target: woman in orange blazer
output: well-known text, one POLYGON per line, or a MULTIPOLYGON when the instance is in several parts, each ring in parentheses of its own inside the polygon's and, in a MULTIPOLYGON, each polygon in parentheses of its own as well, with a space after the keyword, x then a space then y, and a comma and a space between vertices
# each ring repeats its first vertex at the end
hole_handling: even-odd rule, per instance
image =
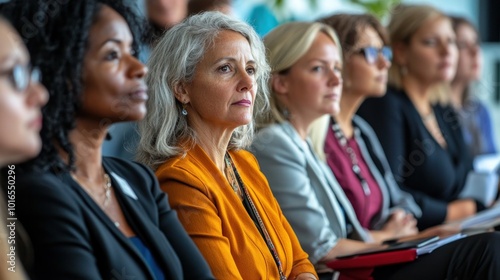
POLYGON ((252 154, 242 150, 250 144, 253 136, 253 108, 267 108, 266 82, 269 72, 262 42, 250 26, 217 12, 210 12, 192 17, 168 31, 152 52, 149 63, 151 71, 147 78, 150 89, 150 98, 147 103, 148 115, 140 125, 141 140, 139 146, 139 160, 155 169, 163 190, 169 194, 170 203, 178 212, 179 218, 210 265, 213 273, 217 279, 317 279, 314 269, 270 191, 268 183, 252 154))

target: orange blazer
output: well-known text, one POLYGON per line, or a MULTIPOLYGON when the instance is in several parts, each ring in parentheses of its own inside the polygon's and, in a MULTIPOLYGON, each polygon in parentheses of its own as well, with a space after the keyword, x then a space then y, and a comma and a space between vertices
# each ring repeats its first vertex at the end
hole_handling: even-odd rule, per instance
MULTIPOLYGON (((233 190, 225 178, 201 147, 195 145, 185 157, 179 156, 168 160, 159 167, 156 173, 163 191, 168 193, 171 206, 176 209, 181 222, 204 256, 217 279, 279 279, 278 269, 273 257, 264 240, 237 194, 233 190)), ((306 272, 316 274, 313 265, 308 261, 308 256, 302 249, 291 227, 282 213, 254 156, 246 150, 230 151, 233 161, 266 227, 279 255, 285 275, 290 279, 294 279, 298 274, 306 272)))

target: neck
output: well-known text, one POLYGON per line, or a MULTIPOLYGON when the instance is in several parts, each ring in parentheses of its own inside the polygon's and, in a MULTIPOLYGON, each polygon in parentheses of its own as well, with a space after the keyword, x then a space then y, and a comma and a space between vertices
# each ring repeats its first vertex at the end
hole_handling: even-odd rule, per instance
POLYGON ((346 138, 352 138, 354 132, 354 128, 352 124, 352 120, 359 107, 365 99, 364 95, 353 92, 343 91, 341 100, 340 101, 340 107, 341 109, 339 113, 335 118, 346 138))
MULTIPOLYGON (((76 123, 76 127, 69 135, 69 139, 73 146, 75 158, 75 163, 76 167, 75 174, 82 178, 101 178, 102 174, 102 145, 107 133, 107 127, 96 126, 84 121, 77 119, 76 123)), ((67 159, 67 155, 63 155, 67 159)))
POLYGON ((423 83, 416 79, 411 76, 406 76, 403 82, 403 87, 407 95, 414 105, 419 113, 424 117, 432 112, 432 108, 430 102, 430 96, 432 89, 433 84, 423 83))
POLYGON ((226 129, 224 130, 208 129, 204 126, 192 125, 192 126, 197 136, 197 143, 205 152, 209 157, 215 164, 220 171, 224 173, 224 169, 225 165, 224 157, 228 147, 232 134, 233 130, 226 129))
POLYGON ((301 139, 306 140, 308 136, 308 131, 310 126, 314 120, 314 119, 310 121, 305 119, 306 118, 297 117, 297 115, 295 115, 291 114, 290 122, 295 129, 299 135, 301 139))
POLYGON ((459 81, 460 80, 454 80, 451 84, 451 101, 454 107, 457 108, 461 108, 463 105, 463 98, 467 85, 467 83, 459 81))

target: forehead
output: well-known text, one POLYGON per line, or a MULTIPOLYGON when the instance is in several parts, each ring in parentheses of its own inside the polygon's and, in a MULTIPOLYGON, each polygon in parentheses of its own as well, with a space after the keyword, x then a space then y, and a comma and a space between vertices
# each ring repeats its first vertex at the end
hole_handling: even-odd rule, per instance
POLYGON ((125 19, 117 12, 113 9, 106 5, 103 5, 99 11, 97 16, 90 30, 89 39, 90 43, 103 43, 100 41, 115 37, 123 39, 121 40, 132 40, 132 35, 130 31, 129 27, 125 19))
POLYGON ((221 30, 217 35, 213 41, 213 44, 209 45, 206 51, 206 55, 203 57, 212 60, 216 60, 222 57, 229 57, 242 56, 249 60, 253 60, 252 50, 249 41, 241 34, 237 32, 228 30, 221 30))
POLYGON ((458 26, 456 34, 457 34, 457 37, 477 37, 477 34, 475 29, 469 25, 467 24, 462 24, 458 26))
POLYGON ((23 61, 27 60, 28 54, 26 49, 20 37, 14 29, 4 20, 0 20, 0 63, 7 59, 14 59, 23 61))
POLYGON ((415 35, 420 36, 425 36, 429 34, 430 33, 436 34, 447 33, 455 34, 453 31, 451 22, 448 18, 442 17, 440 17, 442 16, 431 19, 430 19, 421 26, 417 31, 415 35))
POLYGON ((359 47, 364 46, 374 46, 378 47, 383 45, 383 41, 378 33, 373 27, 369 26, 366 26, 359 30, 358 40, 355 45, 359 47))
POLYGON ((314 58, 327 55, 338 55, 338 47, 335 42, 330 36, 323 32, 318 32, 313 42, 303 57, 304 58, 308 59, 312 57, 314 58), (334 53, 330 52, 334 49, 334 53))

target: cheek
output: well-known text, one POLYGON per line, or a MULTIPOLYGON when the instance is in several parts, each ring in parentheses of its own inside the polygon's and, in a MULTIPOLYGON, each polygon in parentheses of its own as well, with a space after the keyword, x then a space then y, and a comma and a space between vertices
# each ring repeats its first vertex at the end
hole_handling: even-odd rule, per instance
POLYGON ((2 132, 0 136, 0 144, 2 149, 6 149, 18 153, 20 155, 35 156, 41 146, 38 130, 29 126, 30 117, 34 117, 36 114, 27 108, 23 100, 19 100, 16 102, 2 102, 5 100, 0 100, 0 131, 2 132))
POLYGON ((301 91, 299 94, 305 98, 310 98, 310 96, 317 96, 321 94, 323 90, 326 86, 324 81, 322 81, 322 79, 312 76, 306 76, 301 79, 297 81, 301 86, 301 91))

